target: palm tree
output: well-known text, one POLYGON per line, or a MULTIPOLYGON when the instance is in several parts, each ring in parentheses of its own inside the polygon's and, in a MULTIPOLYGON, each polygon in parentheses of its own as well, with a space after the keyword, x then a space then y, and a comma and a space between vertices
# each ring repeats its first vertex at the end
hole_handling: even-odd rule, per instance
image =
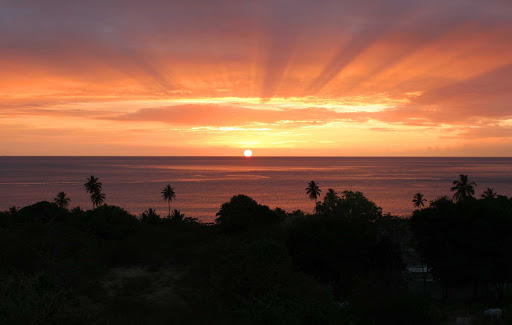
POLYGON ((93 203, 93 210, 95 205, 93 198, 94 194, 97 193, 101 193, 102 187, 102 183, 98 181, 100 179, 91 175, 87 180, 87 181, 84 185, 85 188, 87 193, 91 194, 91 199, 93 203))
POLYGON ((93 204, 93 209, 100 206, 104 203, 105 199, 105 194, 100 191, 95 191, 91 196, 91 200, 93 204))
POLYGON ((19 208, 15 206, 11 206, 8 211, 9 211, 9 214, 14 215, 15 215, 19 212, 19 208))
POLYGON ((146 216, 147 217, 158 217, 158 215, 154 209, 150 208, 149 209, 143 212, 142 215, 146 216))
POLYGON ((483 194, 481 196, 482 198, 487 199, 491 199, 496 198, 497 194, 498 193, 494 192, 494 189, 488 188, 483 192, 483 194))
POLYGON ((412 202, 414 207, 420 209, 423 207, 424 207, 424 202, 428 201, 424 198, 424 195, 420 193, 416 193, 413 198, 412 202))
POLYGON ((174 200, 176 197, 176 195, 173 188, 169 185, 168 185, 161 191, 161 195, 163 199, 163 200, 168 202, 168 208, 169 212, 168 214, 169 218, 171 216, 170 209, 170 202, 174 200))
POLYGON ((326 193, 324 199, 326 201, 335 201, 337 197, 337 192, 335 192, 335 190, 331 188, 329 188, 326 193))
POLYGON ((178 221, 183 221, 185 215, 183 213, 182 214, 180 210, 174 209, 172 215, 170 216, 171 220, 178 221))
POLYGON ((150 208, 148 210, 143 212, 141 215, 141 221, 146 223, 153 224, 157 224, 161 221, 160 217, 156 212, 154 209, 150 208))
POLYGON ((308 187, 305 189, 307 194, 308 194, 310 199, 315 201, 315 204, 319 196, 321 191, 318 185, 319 184, 314 181, 310 181, 308 184, 308 187))
POLYGON ((67 197, 65 192, 59 192, 55 198, 54 199, 54 203, 58 206, 62 208, 67 208, 69 204, 70 200, 71 199, 67 197))
POLYGON ((87 181, 84 185, 85 188, 88 193, 93 194, 94 192, 98 192, 102 190, 102 184, 103 183, 99 182, 99 178, 92 176, 90 176, 87 180, 87 181))
POLYGON ((456 201, 460 201, 465 199, 469 197, 473 197, 474 193, 475 193, 474 188, 478 185, 474 182, 468 182, 468 175, 461 175, 463 174, 459 175, 460 179, 453 182, 454 187, 451 188, 451 191, 455 191, 453 197, 456 201))

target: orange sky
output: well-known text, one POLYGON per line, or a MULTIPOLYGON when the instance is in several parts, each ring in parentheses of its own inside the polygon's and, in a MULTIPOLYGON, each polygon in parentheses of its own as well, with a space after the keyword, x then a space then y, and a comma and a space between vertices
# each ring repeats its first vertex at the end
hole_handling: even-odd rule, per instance
POLYGON ((496 0, 482 1, 463 0, 326 1, 292 0, 254 1, 99 1, 33 1, 5 0, 0 6, 0 155, 240 155, 249 147, 255 155, 412 156, 512 156, 512 2, 496 0))

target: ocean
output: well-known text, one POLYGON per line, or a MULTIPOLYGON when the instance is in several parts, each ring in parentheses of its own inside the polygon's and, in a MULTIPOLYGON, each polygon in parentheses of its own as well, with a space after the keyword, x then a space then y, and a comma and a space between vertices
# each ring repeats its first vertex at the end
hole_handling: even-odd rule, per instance
POLYGON ((177 209, 189 217, 194 217, 205 222, 212 222, 222 203, 226 202, 235 194, 245 194, 255 199, 258 203, 291 211, 299 209, 309 212, 313 211, 314 204, 306 194, 305 189, 309 181, 313 180, 318 182, 323 194, 331 187, 339 193, 345 190, 360 191, 382 208, 384 212, 406 217, 413 211, 412 196, 419 191, 429 200, 445 195, 452 195, 450 188, 460 174, 468 174, 470 179, 478 184, 476 191, 478 197, 489 186, 502 195, 512 196, 512 158, 429 158, 363 157, 135 157, 0 157, 0 211, 13 206, 21 207, 44 200, 52 201, 58 192, 65 191, 71 199, 70 205, 90 209, 92 205, 83 185, 91 174, 100 178, 106 195, 106 203, 119 206, 137 215, 149 208, 154 208, 162 216, 167 215, 167 203, 162 200, 160 192, 169 183, 176 191, 176 200, 171 203, 171 209, 177 209))

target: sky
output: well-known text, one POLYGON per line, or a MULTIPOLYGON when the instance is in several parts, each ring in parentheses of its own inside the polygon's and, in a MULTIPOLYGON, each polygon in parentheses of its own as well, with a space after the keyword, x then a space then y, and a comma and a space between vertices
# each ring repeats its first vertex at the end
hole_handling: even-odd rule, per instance
POLYGON ((259 156, 512 156, 512 2, 508 0, 386 0, 331 1, 325 0, 205 0, 169 1, 91 0, 85 1, 41 0, 0 0, 0 155, 186 155, 242 155, 246 148, 259 156))

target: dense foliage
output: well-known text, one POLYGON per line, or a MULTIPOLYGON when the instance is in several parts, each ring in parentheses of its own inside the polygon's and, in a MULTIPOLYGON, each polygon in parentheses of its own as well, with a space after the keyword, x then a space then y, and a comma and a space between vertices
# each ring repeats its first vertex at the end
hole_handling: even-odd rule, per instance
MULTIPOLYGON (((447 288, 475 288, 474 295, 502 307, 506 302, 505 287, 512 279, 512 236, 512 201, 505 196, 487 195, 479 200, 467 195, 454 201, 445 197, 433 201, 426 207, 415 202, 417 209, 409 220, 383 214, 381 209, 359 192, 344 191, 339 195, 331 189, 315 205, 315 213, 309 214, 298 210, 291 213, 261 205, 246 195, 237 195, 221 206, 214 224, 201 224, 177 210, 169 210, 163 219, 151 208, 137 217, 116 206, 94 204, 94 209, 85 211, 80 208, 66 209, 65 195, 51 203, 44 202, 0 213, 0 324, 205 324, 437 324, 446 316, 444 303, 431 296, 412 291, 405 267, 405 250, 412 250, 427 265, 437 281, 447 288), (489 295, 490 284, 496 293, 489 295)), ((423 195, 416 197, 416 202, 424 202, 423 195)))
POLYGON ((510 254, 512 250, 512 200, 500 195, 496 198, 485 198, 478 200, 474 198, 468 198, 454 202, 445 197, 440 198, 431 202, 429 207, 424 209, 415 211, 411 219, 412 231, 417 244, 418 251, 424 258, 432 273, 442 281, 446 291, 450 287, 457 287, 473 285, 477 295, 479 286, 487 287, 489 284, 496 288, 496 295, 499 299, 503 298, 503 287, 512 280, 512 258, 510 254))

